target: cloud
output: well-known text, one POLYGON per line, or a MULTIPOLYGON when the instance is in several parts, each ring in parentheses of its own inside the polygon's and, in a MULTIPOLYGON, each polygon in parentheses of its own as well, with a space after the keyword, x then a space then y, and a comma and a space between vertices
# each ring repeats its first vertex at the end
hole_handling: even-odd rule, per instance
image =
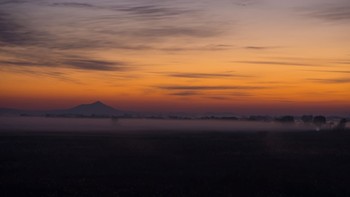
POLYGON ((350 21, 350 1, 346 0, 334 0, 327 3, 328 4, 316 5, 310 8, 308 8, 308 15, 317 18, 329 21, 339 22, 342 21, 350 21))
MULTIPOLYGON (((130 50, 139 49, 133 45, 132 42, 137 42, 140 47, 140 40, 146 48, 155 48, 149 46, 149 39, 157 40, 166 39, 172 39, 178 37, 209 37, 218 35, 221 30, 216 26, 212 26, 213 23, 209 21, 204 22, 203 18, 199 17, 194 17, 194 15, 199 15, 196 10, 190 9, 186 9, 170 6, 164 6, 161 2, 157 2, 158 5, 154 4, 139 3, 136 5, 116 2, 105 4, 107 2, 99 2, 93 5, 84 3, 55 3, 50 5, 54 6, 58 6, 74 8, 81 8, 96 9, 89 16, 85 16, 85 19, 81 21, 78 19, 71 19, 76 23, 83 25, 90 25, 86 28, 94 29, 93 33, 98 34, 99 38, 104 35, 104 39, 108 39, 111 40, 109 47, 126 48, 130 50), (124 37, 120 40, 116 39, 117 36, 124 37), (184 18, 187 22, 183 22, 184 18)), ((79 46, 79 44, 74 44, 74 46, 79 46)), ((81 12, 77 12, 84 16, 81 12)), ((83 44, 87 42, 79 42, 83 44)))
POLYGON ((217 35, 220 34, 219 30, 217 29, 212 29, 205 26, 187 26, 189 27, 172 25, 173 26, 163 26, 152 28, 144 28, 119 32, 119 34, 123 35, 127 35, 135 37, 148 38, 167 38, 186 37, 198 37, 196 38, 205 37, 212 37, 217 35))
POLYGON ((278 65, 295 66, 320 66, 318 65, 310 64, 306 63, 294 62, 289 62, 273 61, 234 61, 238 63, 250 64, 254 64, 269 65, 278 65))
MULTIPOLYGON (((197 96, 214 97, 236 98, 239 97, 247 97, 252 96, 252 95, 249 90, 252 90, 250 89, 238 89, 241 91, 237 92, 206 92, 207 90, 211 91, 212 89, 196 89, 192 90, 179 90, 181 91, 175 90, 175 92, 172 92, 168 95, 181 96, 197 96), (250 92, 243 92, 245 91, 249 91, 250 92)), ((217 90, 218 89, 213 89, 215 90, 217 90)), ((262 86, 261 88, 263 88, 262 86)), ((172 89, 171 91, 173 91, 172 89)))
POLYGON ((28 30, 27 28, 20 24, 16 21, 8 14, 0 10, 0 43, 2 43, 2 45, 22 45, 31 44, 34 37, 33 33, 28 30))
POLYGON ((339 61, 335 61, 334 63, 348 65, 350 65, 350 60, 341 60, 339 61))
POLYGON ((216 44, 213 44, 209 45, 194 47, 173 47, 157 48, 153 48, 154 50, 169 51, 174 52, 191 51, 219 51, 232 49, 233 45, 216 44))
POLYGON ((234 5, 243 7, 253 5, 257 3, 263 1, 261 0, 230 0, 232 1, 234 5))
POLYGON ((35 67, 58 68, 69 68, 81 70, 100 71, 125 71, 130 69, 130 65, 128 63, 119 61, 113 61, 99 60, 91 59, 83 57, 76 57, 68 59, 64 57, 60 57, 57 59, 47 59, 42 61, 37 57, 36 58, 18 61, 6 60, 0 60, 0 65, 4 67, 10 67, 14 68, 15 67, 19 68, 24 67, 35 67))
POLYGON ((5 1, 0 2, 0 5, 12 4, 16 4, 25 3, 29 0, 7 0, 9 1, 3 0, 5 1))
POLYGON ((350 83, 350 78, 334 78, 332 79, 307 79, 314 82, 322 83, 331 84, 337 84, 350 83))
POLYGON ((157 86, 156 88, 162 89, 165 90, 246 90, 263 89, 267 87, 259 86, 199 86, 190 86, 174 85, 170 85, 168 86, 157 86))
POLYGON ((245 48, 243 49, 252 50, 261 51, 266 50, 275 49, 280 47, 266 46, 246 46, 242 48, 245 48))
POLYGON ((122 71, 127 70, 127 64, 123 62, 119 62, 105 61, 100 60, 82 59, 72 59, 62 62, 69 67, 76 69, 85 70, 105 71, 122 71))
MULTIPOLYGON (((13 67, 0 66, 0 71, 9 72, 13 72, 17 74, 32 75, 30 76, 39 77, 49 77, 54 78, 59 80, 71 82, 77 84, 82 84, 82 82, 76 79, 70 78, 72 77, 67 76, 67 73, 62 72, 53 70, 46 70, 42 69, 38 70, 39 69, 34 70, 29 67, 20 67, 22 68, 11 66, 13 67)), ((1 61, 0 64, 1 66, 1 61)))
POLYGON ((171 73, 166 73, 166 76, 172 77, 183 78, 225 78, 242 77, 250 77, 250 76, 234 74, 224 73, 189 73, 173 72, 169 72, 171 73))
POLYGON ((191 10, 175 8, 171 7, 165 7, 154 5, 133 6, 127 6, 123 5, 125 6, 120 6, 113 8, 115 9, 113 10, 126 12, 126 13, 135 17, 146 19, 162 19, 171 17, 175 17, 180 15, 189 14, 193 15, 195 11, 196 10, 191 10))
MULTIPOLYGON (((183 90, 179 91, 175 90, 175 92, 171 92, 169 95, 173 96, 188 97, 194 96, 203 98, 207 99, 220 100, 239 99, 237 98, 242 97, 244 98, 247 97, 252 96, 252 94, 247 92, 206 92, 204 91, 211 90, 221 90, 221 88, 219 87, 214 87, 214 89, 209 88, 205 87, 196 88, 190 87, 194 89, 195 90, 183 90)), ((223 88, 225 91, 227 87, 223 87, 223 88)), ((239 87, 238 89, 242 90, 242 87, 239 87)), ((243 91, 246 90, 251 90, 249 89, 243 89, 243 91)), ((236 88, 237 90, 237 87, 235 87, 236 88)))
POLYGON ((0 65, 3 66, 17 66, 22 67, 22 66, 26 67, 30 66, 28 67, 35 66, 46 66, 43 64, 34 62, 24 61, 14 61, 2 60, 4 61, 0 61, 0 65))
POLYGON ((8 46, 11 47, 42 47, 49 48, 55 44, 57 39, 51 34, 44 30, 45 24, 41 24, 41 28, 38 28, 34 25, 29 25, 33 22, 30 18, 30 13, 28 16, 22 13, 23 11, 16 8, 17 5, 12 6, 6 6, 0 7, 0 44, 3 48, 8 46))
POLYGON ((235 92, 228 95, 230 95, 236 97, 248 97, 253 95, 251 93, 243 92, 235 92))
POLYGON ((221 96, 206 96, 208 97, 204 97, 208 99, 219 100, 227 100, 232 98, 221 96))
POLYGON ((134 50, 153 50, 174 51, 197 50, 225 50, 228 46, 218 45, 212 45, 196 47, 190 46, 184 48, 182 43, 177 46, 167 47, 165 44, 158 48, 157 43, 164 43, 170 40, 181 39, 185 37, 189 37, 195 39, 214 37, 222 34, 225 30, 213 20, 205 20, 205 14, 196 10, 172 5, 167 5, 161 2, 129 4, 122 1, 115 1, 111 2, 103 1, 94 2, 94 4, 78 2, 57 2, 53 3, 46 1, 39 3, 35 1, 27 1, 31 6, 31 12, 23 11, 23 6, 15 5, 6 5, 0 8, 0 43, 4 45, 17 46, 35 46, 50 49, 70 50, 71 49, 89 49, 94 50, 102 48, 107 49, 134 50), (37 15, 35 11, 36 10, 46 10, 43 16, 47 16, 47 18, 37 15), (74 11, 67 12, 66 8, 70 8, 74 11), (80 9, 87 9, 86 12, 80 9))
POLYGON ((64 2, 62 3, 52 3, 51 6, 60 7, 65 7, 80 8, 94 8, 95 6, 91 4, 85 3, 69 2, 64 2))
POLYGON ((148 4, 142 5, 142 3, 138 3, 137 5, 128 4, 120 4, 117 2, 112 3, 114 4, 104 5, 103 2, 96 4, 82 3, 72 2, 65 2, 61 3, 51 3, 50 6, 59 7, 77 8, 92 9, 97 9, 105 11, 112 11, 116 12, 121 13, 128 16, 129 18, 132 17, 143 20, 153 20, 166 19, 170 17, 175 17, 186 14, 191 15, 195 15, 196 11, 192 9, 183 9, 172 7, 167 7, 159 5, 152 4, 148 4))
POLYGON ((168 95, 181 96, 188 96, 199 95, 199 93, 195 91, 182 91, 178 92, 175 92, 168 95))
POLYGON ((102 5, 97 6, 103 10, 95 12, 95 15, 88 16, 82 25, 89 25, 86 27, 93 30, 97 37, 101 38, 101 36, 110 41, 108 47, 131 50, 140 50, 139 47, 142 46, 142 50, 164 50, 171 51, 194 50, 221 50, 226 47, 217 45, 200 47, 183 47, 183 42, 179 42, 178 46, 167 47, 165 44, 161 47, 157 47, 157 43, 165 43, 169 40, 177 40, 185 38, 200 39, 214 37, 218 36, 224 33, 225 29, 214 20, 209 20, 203 12, 188 8, 184 9, 176 6, 166 6, 159 2, 156 3, 159 5, 140 3, 136 5, 129 5, 114 3, 107 7, 102 5), (105 13, 109 13, 107 16, 105 13))
POLYGON ((243 48, 246 48, 244 49, 257 50, 263 50, 270 49, 268 47, 264 47, 254 46, 248 46, 243 48))
POLYGON ((317 72, 332 73, 339 73, 350 74, 350 71, 340 70, 303 70, 306 71, 313 72, 317 72))

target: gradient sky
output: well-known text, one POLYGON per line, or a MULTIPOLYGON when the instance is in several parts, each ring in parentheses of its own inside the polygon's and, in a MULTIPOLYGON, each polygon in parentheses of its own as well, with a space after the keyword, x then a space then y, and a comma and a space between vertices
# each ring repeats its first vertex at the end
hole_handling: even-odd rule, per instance
POLYGON ((40 109, 66 108, 82 103, 87 103, 99 100, 119 109, 146 111, 230 112, 240 114, 289 114, 309 113, 350 114, 350 0, 219 0, 213 1, 203 0, 5 0, 0 0, 0 107, 40 109))

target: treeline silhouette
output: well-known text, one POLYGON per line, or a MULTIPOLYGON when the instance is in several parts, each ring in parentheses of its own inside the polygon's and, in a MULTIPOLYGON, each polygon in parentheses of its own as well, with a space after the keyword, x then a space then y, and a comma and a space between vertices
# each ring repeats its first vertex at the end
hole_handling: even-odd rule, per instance
MULTIPOLYGON (((342 131, 346 130, 346 126, 347 120, 346 118, 342 118, 336 123, 332 121, 327 121, 327 117, 320 115, 315 116, 311 115, 304 115, 299 119, 301 120, 303 124, 313 126, 315 126, 318 131, 323 129, 328 130, 330 129, 336 131, 342 131)), ((286 115, 288 116, 284 116, 277 118, 276 117, 276 121, 283 123, 293 124, 296 123, 295 117, 290 115, 286 115)))

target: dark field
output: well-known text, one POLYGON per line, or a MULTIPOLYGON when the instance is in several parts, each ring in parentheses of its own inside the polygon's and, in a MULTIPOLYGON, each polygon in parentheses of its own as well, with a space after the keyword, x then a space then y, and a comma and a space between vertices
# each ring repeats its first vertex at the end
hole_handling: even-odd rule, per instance
POLYGON ((179 133, 155 134, 77 133, 71 132, 39 133, 27 132, 0 132, 0 196, 156 196, 350 196, 350 132, 333 133, 329 132, 249 132, 223 133, 215 132, 183 134, 179 133))

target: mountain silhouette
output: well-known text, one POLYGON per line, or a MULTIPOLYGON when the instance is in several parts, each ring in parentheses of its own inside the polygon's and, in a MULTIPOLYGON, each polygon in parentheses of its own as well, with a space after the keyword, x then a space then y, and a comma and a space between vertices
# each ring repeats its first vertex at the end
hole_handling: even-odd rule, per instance
POLYGON ((121 111, 114 108, 105 104, 100 101, 96 101, 96 102, 89 104, 82 104, 72 108, 66 110, 60 111, 67 114, 92 115, 114 115, 121 114, 121 111))
POLYGON ((46 110, 28 110, 16 109, 4 108, 0 108, 0 115, 23 115, 23 114, 31 116, 55 115, 74 115, 95 116, 93 115, 100 116, 104 116, 121 115, 124 113, 123 112, 105 104, 100 101, 98 101, 93 103, 87 104, 82 104, 68 109, 46 110))

